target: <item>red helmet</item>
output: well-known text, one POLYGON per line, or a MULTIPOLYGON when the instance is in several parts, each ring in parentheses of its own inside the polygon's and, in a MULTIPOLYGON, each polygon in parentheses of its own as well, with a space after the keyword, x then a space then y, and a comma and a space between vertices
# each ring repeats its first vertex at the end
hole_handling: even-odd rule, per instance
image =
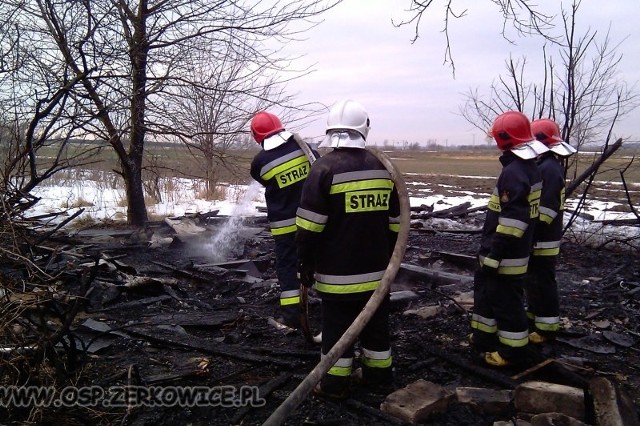
POLYGON ((489 132, 496 142, 500 150, 510 150, 518 146, 535 140, 531 130, 531 125, 529 120, 523 113, 516 111, 507 111, 496 118, 489 132))
POLYGON ((569 156, 575 153, 577 150, 561 138, 559 126, 556 122, 550 119, 539 119, 533 121, 531 124, 532 131, 538 141, 542 142, 551 151, 560 156, 565 157, 569 156))
POLYGON ((285 130, 279 118, 273 114, 263 111, 255 114, 251 122, 251 131, 254 138, 258 144, 263 144, 264 139, 281 131, 285 130))
POLYGON ((560 129, 558 124, 554 121, 550 119, 543 118, 531 122, 531 126, 532 132, 536 138, 538 140, 548 146, 563 141, 560 135, 560 129))

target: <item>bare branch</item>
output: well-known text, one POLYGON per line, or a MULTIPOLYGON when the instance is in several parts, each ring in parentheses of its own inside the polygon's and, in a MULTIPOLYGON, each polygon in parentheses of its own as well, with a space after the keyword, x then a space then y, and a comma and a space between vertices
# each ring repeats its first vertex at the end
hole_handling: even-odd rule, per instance
MULTIPOLYGON (((533 35, 539 35, 552 42, 556 42, 555 38, 549 34, 552 27, 553 17, 542 12, 534 1, 530 0, 489 0, 497 6, 503 20, 503 26, 502 33, 503 37, 513 43, 508 37, 507 28, 513 28, 518 34, 533 35)), ((410 40, 412 44, 416 42, 420 36, 421 22, 424 14, 435 7, 434 0, 410 0, 410 4, 406 11, 409 17, 398 22, 392 20, 392 24, 397 27, 412 25, 414 29, 414 37, 410 40)), ((467 16, 469 10, 465 9, 460 12, 454 12, 454 0, 443 0, 444 6, 443 27, 441 31, 445 37, 444 64, 449 64, 455 78, 455 66, 450 39, 450 29, 451 19, 459 19, 467 16)))

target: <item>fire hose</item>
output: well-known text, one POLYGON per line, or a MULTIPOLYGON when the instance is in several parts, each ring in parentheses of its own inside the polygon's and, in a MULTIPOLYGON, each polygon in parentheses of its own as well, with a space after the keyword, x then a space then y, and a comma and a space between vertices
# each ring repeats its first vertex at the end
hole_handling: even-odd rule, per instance
MULTIPOLYGON (((300 327, 304 335, 307 342, 311 343, 315 340, 309 323, 308 306, 308 289, 305 285, 300 285, 300 327)), ((294 139, 301 149, 309 161, 311 166, 317 158, 310 148, 308 144, 301 139, 298 134, 294 134, 294 139)))
POLYGON ((398 169, 383 152, 376 149, 366 148, 371 152, 381 161, 390 174, 398 193, 400 205, 400 228, 397 240, 389 263, 384 273, 380 284, 373 293, 363 309, 337 342, 297 387, 270 416, 263 424, 263 426, 280 425, 292 411, 296 409, 308 394, 340 357, 348 347, 353 344, 380 305, 387 296, 392 282, 395 277, 403 259, 408 237, 410 222, 410 209, 409 198, 405 183, 398 169))

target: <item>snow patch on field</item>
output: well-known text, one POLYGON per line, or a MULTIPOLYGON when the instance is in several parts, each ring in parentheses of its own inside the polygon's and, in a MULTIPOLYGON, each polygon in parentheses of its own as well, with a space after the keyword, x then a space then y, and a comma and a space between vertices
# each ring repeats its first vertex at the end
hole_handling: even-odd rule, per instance
MULTIPOLYGON (((81 208, 85 209, 80 217, 87 216, 97 221, 109 219, 114 220, 125 220, 127 216, 124 189, 104 187, 104 183, 86 179, 81 183, 59 183, 54 186, 39 186, 32 193, 41 199, 29 212, 30 217, 67 210, 69 216, 81 208)), ((232 216, 240 200, 248 204, 242 213, 246 215, 264 215, 264 209, 258 209, 265 206, 264 189, 260 187, 248 202, 243 197, 249 187, 245 185, 224 185, 219 188, 225 199, 219 200, 204 200, 197 197, 201 190, 201 182, 187 179, 175 179, 159 186, 165 190, 161 195, 163 202, 147 205, 149 216, 176 217, 198 213, 205 213, 218 210, 218 216, 232 216)), ((640 227, 604 225, 596 221, 634 218, 633 214, 610 211, 620 203, 586 200, 580 212, 593 216, 595 221, 575 218, 565 236, 585 245, 598 247, 613 239, 623 246, 637 247, 640 243, 640 227)), ((490 194, 480 194, 468 191, 458 191, 461 195, 452 196, 443 194, 434 194, 428 189, 417 189, 418 196, 409 198, 411 207, 428 206, 437 211, 460 205, 467 202, 471 204, 470 208, 487 206, 490 194)), ((436 226, 443 231, 464 229, 465 225, 459 221, 446 219, 431 219, 431 226, 436 226)), ((571 216, 570 212, 578 207, 578 199, 570 199, 566 201, 565 225, 571 216)), ((445 188, 450 192, 451 188, 445 188)))

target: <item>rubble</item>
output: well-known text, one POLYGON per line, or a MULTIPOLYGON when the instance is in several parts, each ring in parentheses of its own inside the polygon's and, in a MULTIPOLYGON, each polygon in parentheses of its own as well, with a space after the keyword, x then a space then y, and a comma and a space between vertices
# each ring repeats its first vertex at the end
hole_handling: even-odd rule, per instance
MULTIPOLYGON (((0 362, 16 367, 2 372, 2 385, 29 383, 107 387, 149 386, 254 387, 265 404, 196 407, 129 405, 108 410, 74 406, 64 410, 41 406, 40 413, 51 421, 138 424, 261 424, 288 396, 321 359, 318 342, 306 342, 299 331, 279 328, 276 322, 278 293, 271 238, 264 220, 246 218, 249 230, 237 243, 235 258, 212 261, 213 254, 202 250, 203 235, 213 235, 222 221, 210 216, 189 218, 188 232, 177 235, 179 217, 168 223, 151 224, 146 230, 121 229, 92 229, 41 242, 34 250, 39 254, 39 268, 53 278, 47 286, 18 287, 7 282, 1 296, 9 302, 3 309, 5 320, 10 326, 1 343, 0 362), (21 361, 30 356, 37 371, 21 361), (162 239, 171 240, 171 244, 154 244, 162 239)), ((392 286, 392 345, 397 391, 380 395, 355 384, 347 401, 333 402, 309 394, 286 424, 498 424, 516 419, 517 424, 633 424, 637 422, 640 378, 636 343, 640 327, 637 296, 638 258, 624 253, 594 250, 568 243, 564 246, 559 270, 563 325, 558 340, 531 350, 531 362, 524 367, 498 370, 487 367, 467 343, 468 316, 473 303, 473 255, 477 249, 477 232, 425 232, 428 226, 412 229, 402 268, 392 286)), ((320 331, 320 302, 311 292, 309 302, 311 328, 320 331)), ((19 421, 30 417, 29 411, 0 406, 0 417, 19 421)), ((461 222, 463 229, 478 229, 472 213, 461 222)), ((3 276, 22 274, 3 265, 3 276)))

